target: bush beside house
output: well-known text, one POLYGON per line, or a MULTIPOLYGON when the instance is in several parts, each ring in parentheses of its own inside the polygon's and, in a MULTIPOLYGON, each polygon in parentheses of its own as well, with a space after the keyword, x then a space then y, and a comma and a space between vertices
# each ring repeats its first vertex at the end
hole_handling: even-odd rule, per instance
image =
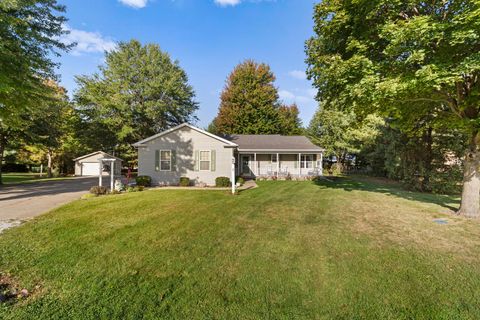
POLYGON ((215 179, 215 183, 216 187, 229 187, 231 186, 231 182, 229 178, 227 177, 218 177, 215 179))

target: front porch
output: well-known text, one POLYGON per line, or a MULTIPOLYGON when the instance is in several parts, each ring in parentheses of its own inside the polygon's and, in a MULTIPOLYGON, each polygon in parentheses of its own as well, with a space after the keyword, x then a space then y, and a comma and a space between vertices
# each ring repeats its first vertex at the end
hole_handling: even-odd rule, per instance
POLYGON ((315 154, 309 153, 283 153, 279 152, 271 153, 252 153, 240 152, 235 154, 236 160, 236 175, 248 178, 255 178, 264 177, 268 178, 273 177, 281 178, 289 176, 293 178, 298 177, 318 176, 323 175, 323 165, 322 167, 323 158, 322 153, 315 154))

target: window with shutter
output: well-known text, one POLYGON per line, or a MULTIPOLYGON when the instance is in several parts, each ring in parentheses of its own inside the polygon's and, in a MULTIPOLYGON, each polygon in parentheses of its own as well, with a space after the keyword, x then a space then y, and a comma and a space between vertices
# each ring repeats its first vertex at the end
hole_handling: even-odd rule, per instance
POLYGON ((200 171, 210 171, 211 165, 211 151, 200 151, 200 171))
POLYGON ((172 163, 171 158, 172 160, 171 154, 171 150, 160 150, 160 171, 171 171, 172 165, 172 163))

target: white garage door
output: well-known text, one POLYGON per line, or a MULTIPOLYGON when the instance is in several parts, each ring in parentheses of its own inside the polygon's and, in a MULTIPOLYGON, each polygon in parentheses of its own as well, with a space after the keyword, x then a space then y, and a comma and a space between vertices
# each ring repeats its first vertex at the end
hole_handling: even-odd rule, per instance
POLYGON ((84 162, 86 163, 82 163, 82 176, 98 176, 99 172, 99 163, 88 163, 84 162))

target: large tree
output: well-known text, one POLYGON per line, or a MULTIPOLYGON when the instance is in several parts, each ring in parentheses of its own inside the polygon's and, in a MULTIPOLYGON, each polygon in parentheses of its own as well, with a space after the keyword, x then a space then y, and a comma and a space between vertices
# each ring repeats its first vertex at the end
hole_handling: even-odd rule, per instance
POLYGON ((418 0, 400 1, 374 0, 346 1, 326 0, 315 6, 315 36, 307 42, 307 61, 309 65, 308 74, 320 92, 318 97, 326 108, 353 108, 358 115, 380 112, 408 125, 413 126, 418 118, 430 115, 434 123, 440 123, 468 133, 468 147, 465 151, 462 200, 459 214, 471 217, 480 217, 480 77, 480 36, 480 2, 468 0, 436 1, 427 2, 418 0))
POLYGON ((1 176, 1 165, 5 148, 12 144, 12 140, 17 140, 26 134, 25 130, 31 125, 39 102, 49 98, 53 90, 46 84, 46 80, 55 78, 54 69, 56 65, 52 60, 52 56, 59 55, 58 51, 66 50, 70 47, 58 39, 67 32, 61 27, 67 19, 62 15, 66 9, 55 0, 7 0, 0 2, 0 184, 2 183, 1 176))
POLYGON ((116 147, 127 159, 134 158, 130 144, 184 122, 191 122, 197 120, 194 114, 198 107, 193 88, 188 82, 188 77, 186 73, 180 66, 178 61, 173 61, 167 53, 162 51, 158 45, 154 44, 142 45, 137 39, 132 41, 119 43, 117 49, 106 53, 105 65, 100 67, 100 72, 90 76, 77 76, 78 89, 75 94, 75 100, 80 107, 86 121, 86 132, 98 139, 109 140, 96 143, 112 148, 116 147))
POLYGON ((235 67, 233 71, 229 76, 227 80, 226 85, 221 95, 221 101, 218 114, 209 128, 223 134, 296 134, 300 130, 298 116, 298 109, 296 106, 288 107, 281 107, 281 103, 279 100, 278 91, 274 84, 275 77, 269 66, 263 63, 258 63, 252 60, 247 60, 235 67))
POLYGON ((314 115, 311 121, 307 131, 313 142, 326 149, 326 156, 335 156, 337 160, 337 169, 342 172, 348 163, 348 156, 357 155, 363 150, 368 149, 375 141, 380 132, 380 128, 384 123, 383 119, 375 115, 369 115, 362 121, 358 121, 354 113, 335 110, 324 109, 320 107, 314 115))

